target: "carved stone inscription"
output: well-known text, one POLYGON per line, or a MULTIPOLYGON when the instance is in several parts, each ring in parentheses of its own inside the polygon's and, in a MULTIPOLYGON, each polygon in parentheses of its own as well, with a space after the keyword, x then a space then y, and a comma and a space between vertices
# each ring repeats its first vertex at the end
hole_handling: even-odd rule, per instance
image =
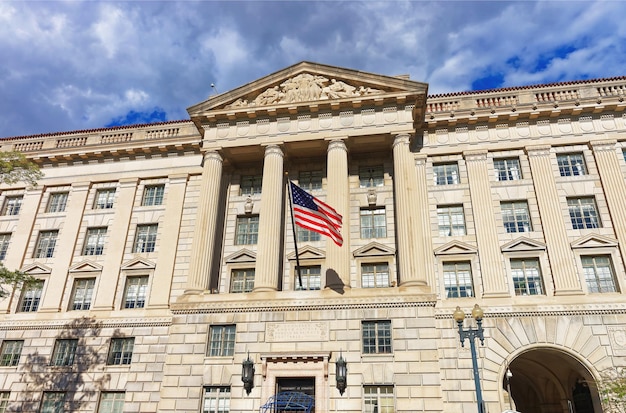
POLYGON ((317 341, 327 341, 329 338, 329 327, 327 323, 323 322, 310 322, 306 323, 301 322, 297 323, 268 323, 266 326, 266 342, 294 342, 317 341))

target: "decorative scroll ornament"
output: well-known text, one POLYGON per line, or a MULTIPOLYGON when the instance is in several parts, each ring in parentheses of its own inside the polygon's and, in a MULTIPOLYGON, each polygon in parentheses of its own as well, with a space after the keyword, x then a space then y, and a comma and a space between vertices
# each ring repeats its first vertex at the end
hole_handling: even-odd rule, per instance
POLYGON ((255 99, 251 101, 241 98, 226 106, 225 108, 229 108, 263 106, 277 104, 321 100, 338 99, 378 94, 384 93, 382 90, 363 86, 357 87, 335 79, 328 79, 322 76, 303 73, 289 79, 279 85, 272 87, 259 94, 255 99))

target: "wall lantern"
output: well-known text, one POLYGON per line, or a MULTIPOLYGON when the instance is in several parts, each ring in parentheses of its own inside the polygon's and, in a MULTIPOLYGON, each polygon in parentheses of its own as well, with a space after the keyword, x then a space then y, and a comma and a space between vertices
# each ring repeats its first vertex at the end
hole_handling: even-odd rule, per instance
POLYGON ((340 353, 340 357, 335 361, 336 367, 336 386, 340 393, 340 395, 343 395, 346 388, 347 382, 347 363, 340 353))
POLYGON ((250 359, 249 352, 248 354, 248 358, 242 362, 242 379, 243 385, 247 395, 249 395, 251 391, 254 386, 254 381, 255 369, 253 361, 250 359))

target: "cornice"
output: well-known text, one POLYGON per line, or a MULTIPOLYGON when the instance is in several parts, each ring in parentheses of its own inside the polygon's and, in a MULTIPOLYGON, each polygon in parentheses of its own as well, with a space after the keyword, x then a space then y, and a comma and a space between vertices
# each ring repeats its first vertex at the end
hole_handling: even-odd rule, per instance
POLYGON ((169 327, 172 323, 172 317, 159 317, 157 318, 137 318, 115 319, 94 319, 94 321, 81 326, 72 324, 73 320, 36 320, 20 321, 16 320, 12 321, 7 320, 0 322, 0 331, 7 330, 44 330, 67 329, 82 329, 105 328, 124 328, 147 327, 169 327))
MULTIPOLYGON (((619 303, 617 304, 597 304, 575 305, 534 306, 506 306, 483 307, 484 315, 484 319, 503 318, 518 318, 559 317, 586 316, 621 315, 626 315, 626 304, 619 303)), ((453 315, 451 311, 443 312, 443 310, 437 310, 434 318, 442 320, 447 319, 452 319, 453 315)))

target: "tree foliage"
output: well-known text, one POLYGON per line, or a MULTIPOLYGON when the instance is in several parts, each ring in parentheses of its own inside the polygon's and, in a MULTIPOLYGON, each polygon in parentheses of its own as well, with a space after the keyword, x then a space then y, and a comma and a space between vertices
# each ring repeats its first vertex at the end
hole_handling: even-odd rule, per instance
POLYGON ((599 391, 604 408, 604 413, 626 413, 626 368, 619 368, 610 369, 602 373, 602 379, 599 385, 599 391))
POLYGON ((1 262, 0 265, 0 282, 2 285, 0 285, 0 299, 8 296, 10 292, 4 285, 9 286, 13 288, 22 288, 32 283, 37 281, 37 279, 23 272, 19 271, 11 271, 5 267, 1 262))
POLYGON ((23 182, 32 186, 37 186, 37 180, 41 179, 43 175, 38 166, 30 160, 25 157, 22 153, 14 151, 10 151, 8 152, 0 152, 0 182, 10 185, 19 182, 23 182))

